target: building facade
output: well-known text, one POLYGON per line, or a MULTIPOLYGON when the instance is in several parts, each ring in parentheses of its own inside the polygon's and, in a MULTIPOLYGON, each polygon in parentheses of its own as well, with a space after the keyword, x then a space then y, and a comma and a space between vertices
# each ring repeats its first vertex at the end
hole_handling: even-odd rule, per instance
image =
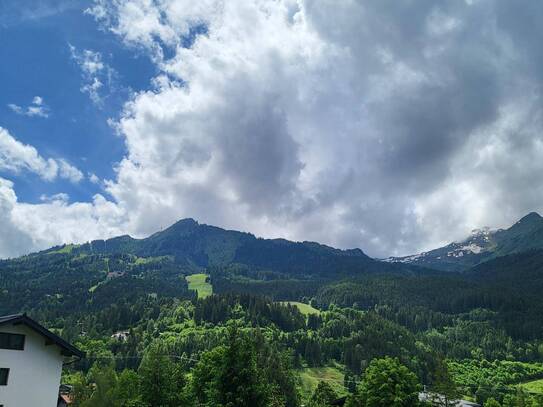
POLYGON ((50 407, 56 407, 58 402, 60 380, 63 363, 74 358, 81 358, 83 353, 24 314, 0 317, 0 407, 33 407, 37 406, 50 407))

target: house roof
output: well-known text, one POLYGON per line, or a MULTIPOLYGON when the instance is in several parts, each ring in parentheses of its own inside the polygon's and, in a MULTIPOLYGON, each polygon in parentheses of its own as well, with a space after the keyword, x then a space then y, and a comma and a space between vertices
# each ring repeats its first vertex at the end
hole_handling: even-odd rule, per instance
POLYGON ((84 352, 81 351, 74 346, 50 331, 29 317, 25 314, 14 314, 16 315, 0 316, 0 326, 8 323, 16 325, 23 324, 30 328, 44 337, 61 348, 63 356, 75 356, 80 358, 84 358, 84 352))

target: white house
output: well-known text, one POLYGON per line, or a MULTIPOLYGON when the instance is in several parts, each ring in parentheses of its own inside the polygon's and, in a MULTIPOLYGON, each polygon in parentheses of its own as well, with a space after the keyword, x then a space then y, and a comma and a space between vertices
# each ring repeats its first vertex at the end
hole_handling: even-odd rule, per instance
POLYGON ((56 407, 59 394, 59 387, 63 363, 74 358, 83 358, 83 353, 24 314, 0 317, 0 407, 56 407))
POLYGON ((116 340, 119 341, 123 342, 128 340, 130 333, 129 331, 118 331, 111 335, 111 338, 116 340))

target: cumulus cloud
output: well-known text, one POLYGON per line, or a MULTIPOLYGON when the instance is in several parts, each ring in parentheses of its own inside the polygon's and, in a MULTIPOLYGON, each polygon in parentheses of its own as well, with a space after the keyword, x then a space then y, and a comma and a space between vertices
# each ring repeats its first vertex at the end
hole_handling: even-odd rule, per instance
POLYGON ((72 59, 77 63, 81 70, 83 84, 80 89, 82 92, 87 94, 95 105, 101 106, 106 95, 107 89, 111 84, 115 73, 114 69, 104 62, 101 52, 85 49, 81 51, 75 48, 72 44, 68 44, 71 54, 72 59))
POLYGON ((90 182, 94 184, 98 184, 100 183, 100 179, 99 178, 96 174, 92 173, 89 173, 88 176, 90 182))
POLYGON ((81 181, 84 177, 81 171, 63 159, 43 158, 33 146, 22 143, 16 139, 5 129, 0 126, 0 171, 5 171, 14 173, 18 173, 22 171, 28 171, 36 174, 46 181, 52 181, 58 178, 66 179, 74 183, 81 181))
POLYGON ((35 116, 45 118, 49 117, 50 110, 48 106, 44 104, 43 98, 39 96, 35 96, 33 99, 31 104, 26 107, 23 107, 12 103, 7 106, 14 112, 20 115, 31 117, 35 116))
MULTIPOLYGON (((86 11, 127 46, 148 54, 159 72, 152 82, 156 88, 132 96, 114 127, 126 144, 127 154, 116 167, 116 178, 105 182, 111 208, 118 229, 141 237, 187 215, 208 223, 255 232, 260 235, 315 240, 342 247, 359 246, 373 256, 409 254, 454 240, 483 225, 505 226, 531 210, 541 210, 543 137, 541 131, 543 53, 536 39, 540 37, 543 4, 526 1, 510 4, 491 0, 430 2, 390 1, 367 2, 320 0, 207 0, 196 2, 185 0, 98 0, 86 11)), ((89 86, 101 89, 102 58, 91 51, 76 54, 89 86)), ((98 221, 109 225, 107 212, 98 221)))
POLYGON ((38 250, 57 244, 74 242, 80 243, 97 238, 110 237, 120 234, 123 230, 121 226, 124 222, 122 209, 117 205, 107 201, 102 195, 95 195, 92 202, 68 204, 68 198, 64 193, 50 197, 44 196, 43 203, 35 204, 29 204, 18 201, 12 182, 0 177, 0 223, 2 227, 2 237, 0 241, 0 258, 11 257, 38 250))
POLYGON ((65 193, 57 193, 59 194, 48 195, 42 194, 39 199, 43 202, 47 202, 60 201, 66 203, 70 202, 69 201, 69 195, 65 193))

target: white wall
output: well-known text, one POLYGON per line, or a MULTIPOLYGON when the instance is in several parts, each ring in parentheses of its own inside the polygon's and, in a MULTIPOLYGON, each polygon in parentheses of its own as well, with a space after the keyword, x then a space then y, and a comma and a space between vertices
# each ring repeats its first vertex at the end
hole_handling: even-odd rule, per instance
POLYGON ((0 368, 10 368, 7 386, 0 386, 0 405, 7 407, 56 407, 63 359, 60 348, 55 345, 45 346, 45 338, 23 325, 14 326, 7 324, 0 327, 0 332, 18 333, 26 335, 24 351, 0 349, 0 368))

